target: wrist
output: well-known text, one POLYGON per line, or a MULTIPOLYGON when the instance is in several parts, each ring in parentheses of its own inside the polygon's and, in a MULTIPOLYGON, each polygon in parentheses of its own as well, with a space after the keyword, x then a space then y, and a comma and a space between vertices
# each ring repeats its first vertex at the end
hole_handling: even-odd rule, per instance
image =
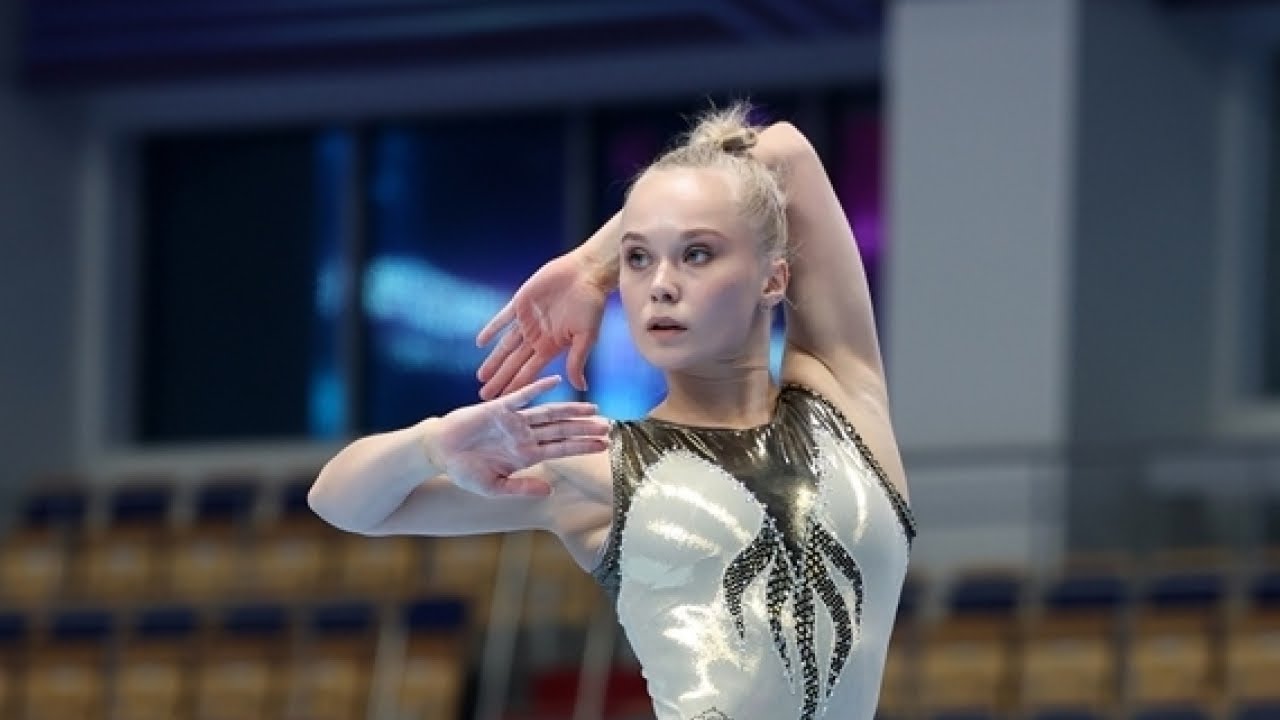
POLYGON ((427 476, 436 476, 444 473, 446 465, 438 444, 440 417, 429 417, 415 425, 415 438, 420 457, 427 464, 428 468, 423 474, 427 476))

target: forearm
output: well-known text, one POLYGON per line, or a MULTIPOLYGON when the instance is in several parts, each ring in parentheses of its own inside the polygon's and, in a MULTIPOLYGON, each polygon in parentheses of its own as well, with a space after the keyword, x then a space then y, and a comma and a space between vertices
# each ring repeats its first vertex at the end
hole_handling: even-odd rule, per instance
POLYGON ((593 282, 606 291, 613 291, 618 286, 619 258, 620 213, 616 213, 581 245, 570 253, 587 267, 593 282))
POLYGON ((375 527, 393 513, 419 485, 443 472, 431 455, 429 443, 436 419, 430 418, 412 426, 399 430, 367 436, 354 441, 332 458, 321 471, 308 494, 309 505, 319 517, 338 528, 351 532, 364 533, 375 527))

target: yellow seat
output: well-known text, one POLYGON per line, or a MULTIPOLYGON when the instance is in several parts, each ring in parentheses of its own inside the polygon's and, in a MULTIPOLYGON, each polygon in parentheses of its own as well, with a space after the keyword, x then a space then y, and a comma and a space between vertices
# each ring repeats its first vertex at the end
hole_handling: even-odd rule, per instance
POLYGON ((33 649, 27 670, 22 680, 23 720, 66 720, 71 717, 80 720, 105 720, 106 695, 104 679, 107 667, 102 646, 94 645, 58 643, 33 649))
POLYGON ((377 654, 379 631, 378 617, 373 605, 365 602, 323 605, 313 609, 309 622, 310 630, 303 645, 291 660, 288 674, 289 718, 300 720, 354 720, 369 717, 372 681, 377 654))
POLYGON ((210 601, 237 596, 242 591, 244 583, 244 556, 237 527, 228 523, 202 523, 178 531, 172 541, 172 547, 166 558, 165 583, 172 597, 188 601, 210 601))
POLYGON ((900 627, 894 632, 889 645, 880 690, 878 706, 880 711, 891 717, 907 717, 914 716, 917 702, 916 678, 918 663, 908 633, 904 632, 905 628, 900 627))
POLYGON ((1217 651, 1212 614, 1203 610, 1145 610, 1138 619, 1128 655, 1129 695, 1135 707, 1156 707, 1180 704, 1200 703, 1218 694, 1214 662, 1217 651))
POLYGON ((494 534, 431 538, 427 546, 429 568, 426 588, 433 594, 452 595, 464 598, 469 602, 472 625, 479 626, 489 622, 489 612, 501 549, 502 537, 494 534))
POLYGON ((160 589, 165 549, 163 528, 148 524, 131 524, 88 533, 76 547, 72 592, 74 596, 100 602, 112 602, 142 598, 157 594, 160 589))
POLYGON ((455 720, 460 714, 466 677, 465 645, 457 639, 426 636, 410 637, 401 675, 398 683, 397 706, 392 716, 396 720, 455 720))
POLYGON ((1117 626, 1113 612, 1057 612, 1039 619, 1030 630, 1023 657, 1020 698, 1023 708, 1030 712, 1057 710, 1084 710, 1102 714, 1112 712, 1118 700, 1118 665, 1117 626))
POLYGON ((48 527, 19 528, 0 541, 0 604, 8 604, 28 606, 45 604, 62 592, 68 573, 67 551, 62 535, 58 530, 48 527))
POLYGON ((196 658, 198 633, 196 612, 189 607, 146 609, 137 615, 128 637, 123 640, 114 676, 112 717, 118 720, 163 720, 189 717, 192 695, 194 663, 196 658))
POLYGON ((536 532, 531 534, 531 554, 522 610, 522 622, 527 625, 585 628, 601 604, 602 594, 595 580, 575 562, 558 538, 550 532, 536 532))
POLYGON ((957 711, 1001 714, 1011 705, 1013 658, 1013 628, 1009 619, 959 616, 946 618, 924 631, 921 646, 919 700, 922 707, 932 712, 957 711))
POLYGON ((232 611, 222 619, 221 626, 207 637, 195 667, 195 697, 192 717, 196 720, 278 720, 285 710, 284 665, 288 659, 290 638, 282 608, 252 608, 249 612, 232 611))
POLYGON ((1226 661, 1232 701, 1237 703, 1280 702, 1280 642, 1280 608, 1255 609, 1234 624, 1227 637, 1226 661))
POLYGON ((299 598, 313 595, 331 575, 332 546, 338 532, 313 517, 293 517, 283 519, 255 533, 250 540, 248 551, 252 592, 268 597, 299 598))
POLYGON ((421 539, 406 536, 370 537, 347 533, 339 541, 337 571, 338 589, 348 594, 394 600, 402 599, 415 585, 419 584, 424 573, 420 553, 421 539))

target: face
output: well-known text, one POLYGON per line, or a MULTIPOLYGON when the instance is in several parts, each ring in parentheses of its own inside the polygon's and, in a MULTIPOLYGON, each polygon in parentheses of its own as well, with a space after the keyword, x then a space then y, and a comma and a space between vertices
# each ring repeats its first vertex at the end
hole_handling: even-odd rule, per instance
POLYGON ((758 238, 736 210, 731 177, 719 171, 706 169, 671 169, 651 171, 640 178, 632 189, 621 216, 619 289, 633 339, 648 362, 666 371, 730 368, 767 362, 767 310, 780 296, 785 284, 785 271, 762 257, 758 238))

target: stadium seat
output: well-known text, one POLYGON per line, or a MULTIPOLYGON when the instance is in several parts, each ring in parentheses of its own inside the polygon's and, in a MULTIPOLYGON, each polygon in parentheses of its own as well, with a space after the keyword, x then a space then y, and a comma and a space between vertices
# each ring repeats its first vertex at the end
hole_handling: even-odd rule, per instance
POLYGON ((107 651, 113 627, 113 619, 109 613, 99 610, 58 611, 52 618, 46 633, 41 635, 32 646, 22 689, 23 720, 65 720, 72 717, 81 720, 106 720, 106 676, 108 665, 107 651))
POLYGON ((1128 669, 1129 695, 1136 708, 1192 703, 1197 704, 1217 692, 1215 660, 1218 651, 1216 619, 1213 614, 1197 607, 1158 607, 1140 609, 1127 659, 1128 669))
POLYGON ((407 642, 399 677, 392 685, 398 688, 396 709, 392 716, 397 720, 454 720, 460 716, 468 667, 467 606, 460 598, 433 598, 414 602, 405 606, 403 618, 407 642))
POLYGON ((1179 704, 1142 710, 1134 713, 1130 716, 1132 720, 1209 720, 1215 715, 1210 707, 1191 704, 1179 704))
POLYGON ((948 611, 945 616, 920 632, 919 706, 931 717, 954 713, 1006 713, 1013 701, 1014 655, 1018 623, 1017 611, 1022 589, 1021 579, 1015 574, 1003 571, 981 571, 967 574, 954 581, 948 595, 948 611))
POLYGON ((428 576, 425 588, 428 593, 466 598, 469 604, 468 617, 475 626, 489 622, 489 609, 496 578, 503 537, 496 534, 450 537, 436 537, 428 539, 426 546, 428 558, 428 576))
POLYGON ((158 594, 164 562, 163 556, 167 548, 165 543, 172 491, 171 485, 156 485, 122 486, 110 498, 109 524, 104 528, 88 531, 75 546, 73 586, 72 591, 76 597, 88 598, 96 602, 132 599, 158 594))
POLYGON ((1118 700, 1118 651, 1120 607, 1126 598, 1126 583, 1117 575, 1104 571, 1073 571, 1049 584, 1045 591, 1039 613, 1030 624, 1022 664, 1020 702, 1025 712, 1036 714, 1109 714, 1118 700))
POLYGON ((0 540, 0 603, 13 604, 30 607, 44 605, 64 591, 69 573, 69 541, 83 528, 88 499, 81 489, 63 488, 33 494, 25 500, 16 527, 0 540))
POLYGON ((360 720, 369 716, 370 691, 376 658, 379 626, 373 606, 367 603, 326 604, 311 610, 307 623, 309 632, 305 643, 289 664, 289 709, 286 717, 298 720, 360 720))
POLYGON ((424 541, 420 538, 403 536, 369 537, 356 534, 344 534, 338 541, 337 586, 342 593, 389 600, 403 600, 415 587, 420 585, 426 572, 420 552, 424 541))
POLYGON ((27 661, 26 652, 28 637, 28 624, 27 617, 24 613, 4 612, 0 614, 0 718, 18 718, 20 711, 18 690, 22 682, 21 672, 27 661))
POLYGON ((245 605, 227 608, 217 620, 214 629, 203 642, 196 670, 195 720, 276 720, 282 716, 284 708, 283 667, 289 657, 292 638, 288 616, 284 607, 273 605, 245 605))
POLYGON ((1227 637, 1226 657, 1228 686, 1232 703, 1237 706, 1272 705, 1280 703, 1280 607, 1269 605, 1255 605, 1245 614, 1231 624, 1227 637))
POLYGON ((300 482, 286 486, 282 492, 280 514, 275 521, 255 530, 250 539, 249 561, 252 591, 271 598, 294 599, 311 596, 319 591, 332 589, 324 583, 332 577, 333 547, 342 534, 317 518, 308 506, 306 496, 310 484, 300 482))
POLYGON ((576 563, 555 535, 548 532, 535 532, 531 534, 532 548, 521 621, 526 625, 568 627, 585 629, 602 600, 602 593, 596 581, 576 563))
POLYGON ((166 584, 174 598, 190 602, 205 602, 237 597, 243 592, 246 571, 244 540, 257 490, 256 484, 237 481, 217 481, 205 485, 197 492, 191 521, 177 529, 172 539, 172 550, 167 556, 166 584))
POLYGON ((112 695, 114 702, 113 718, 120 720, 168 720, 189 717, 198 624, 197 614, 192 608, 180 606, 147 608, 136 613, 122 646, 112 695))

